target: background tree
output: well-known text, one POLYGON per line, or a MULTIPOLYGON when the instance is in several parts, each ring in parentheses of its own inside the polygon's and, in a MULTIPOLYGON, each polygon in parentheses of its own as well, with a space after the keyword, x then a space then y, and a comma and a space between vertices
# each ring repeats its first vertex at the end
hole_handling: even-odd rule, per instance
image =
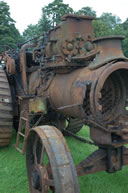
POLYGON ((18 43, 22 41, 22 39, 19 32, 16 28, 15 25, 15 21, 10 17, 9 6, 4 1, 0 1, 0 45, 7 45, 13 48, 15 48, 17 44, 18 43))
POLYGON ((122 34, 123 27, 122 29, 120 25, 121 23, 121 19, 117 16, 111 14, 113 13, 104 13, 101 15, 102 16, 93 21, 94 30, 96 38, 97 37, 102 36, 113 35, 117 35, 121 33, 122 34))
POLYGON ((76 12, 76 14, 81 15, 93 16, 96 17, 96 11, 92 10, 92 8, 90 7, 84 7, 82 8, 76 12))
POLYGON ((27 29, 24 30, 23 35, 24 41, 26 41, 32 39, 37 36, 40 35, 40 32, 38 24, 34 25, 30 24, 31 25, 28 25, 27 29))
POLYGON ((52 27, 56 26, 60 21, 60 19, 63 15, 68 14, 74 13, 73 9, 70 6, 69 8, 69 4, 65 4, 64 5, 63 0, 54 0, 53 2, 48 4, 48 6, 45 6, 42 10, 43 14, 45 14, 46 18, 50 25, 52 27))
POLYGON ((125 22, 120 25, 122 28, 122 35, 126 36, 125 37, 125 39, 124 39, 122 44, 124 53, 124 55, 128 57, 128 17, 125 22))
POLYGON ((51 20, 47 14, 47 12, 46 8, 42 8, 42 14, 41 18, 38 23, 38 25, 40 33, 49 31, 50 30, 52 25, 52 21, 51 20))
POLYGON ((73 9, 68 6, 70 5, 63 3, 63 0, 55 0, 51 3, 50 3, 46 6, 42 8, 42 15, 40 19, 37 24, 38 25, 32 25, 32 24, 28 26, 26 30, 24 30, 23 35, 24 39, 27 40, 31 39, 43 33, 48 31, 55 26, 60 22, 60 18, 64 15, 70 13, 74 13, 73 9))
POLYGON ((93 24, 95 37, 101 37, 106 36, 112 34, 112 29, 105 23, 104 23, 102 19, 97 19, 93 21, 93 24))
POLYGON ((116 16, 111 13, 103 13, 100 18, 100 19, 112 29, 115 29, 116 26, 121 23, 121 19, 117 16, 116 16))
POLYGON ((125 38, 122 42, 122 46, 123 50, 125 56, 128 57, 128 19, 123 23, 121 23, 121 19, 117 16, 111 14, 113 13, 103 13, 100 18, 97 18, 97 19, 93 21, 94 32, 96 37, 110 36, 113 35, 121 35, 125 36, 125 38))

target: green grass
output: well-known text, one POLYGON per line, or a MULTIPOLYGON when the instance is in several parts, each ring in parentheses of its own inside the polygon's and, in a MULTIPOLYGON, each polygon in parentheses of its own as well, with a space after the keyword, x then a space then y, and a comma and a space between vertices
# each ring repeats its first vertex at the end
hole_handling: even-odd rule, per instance
MULTIPOLYGON (((15 139, 16 136, 14 135, 10 146, 6 148, 1 148, 0 151, 0 193, 29 193, 28 186, 26 171, 25 164, 25 156, 22 155, 14 149, 15 139)), ((80 193, 128 193, 128 184, 127 180, 128 176, 128 167, 124 167, 123 170, 113 174, 107 174, 106 172, 102 172, 81 177, 79 177, 80 189, 80 193)), ((95 147, 90 145, 84 144, 71 137, 66 137, 67 142, 70 148, 75 164, 77 164, 82 160, 88 155, 96 149, 95 147)), ((79 136, 84 136, 89 139, 89 131, 85 127, 79 132, 79 136)))

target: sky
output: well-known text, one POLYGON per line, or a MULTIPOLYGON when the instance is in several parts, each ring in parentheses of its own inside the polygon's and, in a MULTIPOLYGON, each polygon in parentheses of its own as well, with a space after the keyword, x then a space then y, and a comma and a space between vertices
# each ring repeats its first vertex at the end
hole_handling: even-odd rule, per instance
MULTIPOLYGON (((50 3, 54 1, 52 0, 3 0, 10 6, 10 10, 11 16, 16 22, 16 26, 18 30, 22 33, 27 27, 30 24, 37 24, 39 20, 41 17, 42 12, 41 10, 44 6, 49 4, 50 3)), ((120 0, 122 1, 116 0, 63 0, 64 3, 69 4, 69 6, 73 8, 76 11, 82 8, 82 7, 86 7, 88 6, 92 8, 92 9, 96 11, 98 17, 104 12, 111 13, 114 15, 115 15, 119 16, 123 23, 127 19, 128 15, 128 0, 120 0)))

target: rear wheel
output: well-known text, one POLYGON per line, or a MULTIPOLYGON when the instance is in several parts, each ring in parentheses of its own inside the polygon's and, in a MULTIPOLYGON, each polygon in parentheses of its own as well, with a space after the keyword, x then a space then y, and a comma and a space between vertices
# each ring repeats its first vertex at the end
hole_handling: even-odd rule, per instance
POLYGON ((6 146, 9 145, 12 135, 12 126, 13 122, 12 107, 12 102, 10 89, 8 81, 6 74, 2 68, 0 70, 0 147, 6 146))

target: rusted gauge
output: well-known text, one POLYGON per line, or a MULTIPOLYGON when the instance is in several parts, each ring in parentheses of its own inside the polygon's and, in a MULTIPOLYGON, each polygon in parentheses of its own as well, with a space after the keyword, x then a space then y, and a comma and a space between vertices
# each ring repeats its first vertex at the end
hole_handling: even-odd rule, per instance
POLYGON ((61 133, 55 127, 51 126, 38 126, 40 127, 33 128, 30 132, 28 136, 27 142, 26 155, 27 170, 30 190, 31 193, 48 193, 52 192, 59 193, 80 193, 77 176, 76 172, 70 152, 68 147, 61 133))

